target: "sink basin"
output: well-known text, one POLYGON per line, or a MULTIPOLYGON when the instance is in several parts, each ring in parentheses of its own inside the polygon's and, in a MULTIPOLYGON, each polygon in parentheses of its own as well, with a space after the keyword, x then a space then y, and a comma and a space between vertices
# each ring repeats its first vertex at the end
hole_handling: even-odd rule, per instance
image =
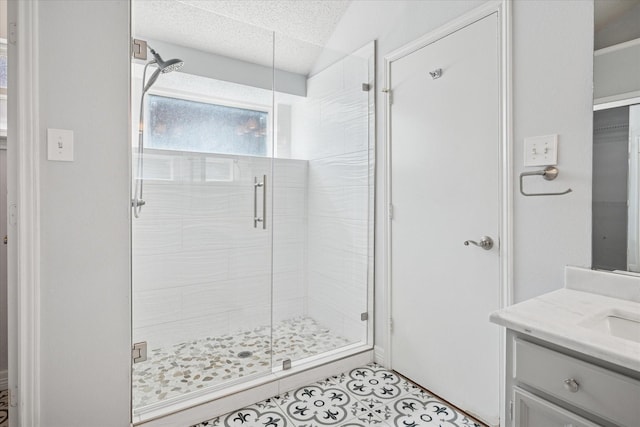
POLYGON ((581 322, 580 326, 585 327, 603 333, 620 338, 640 343, 640 314, 616 310, 609 310, 581 322))

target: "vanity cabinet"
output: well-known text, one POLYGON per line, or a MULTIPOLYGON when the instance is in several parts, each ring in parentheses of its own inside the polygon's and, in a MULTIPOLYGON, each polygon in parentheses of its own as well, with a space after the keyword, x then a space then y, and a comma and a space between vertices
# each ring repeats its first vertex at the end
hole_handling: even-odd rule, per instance
POLYGON ((518 387, 513 388, 515 425, 522 427, 565 427, 569 426, 574 427, 598 427, 598 425, 590 421, 571 412, 523 390, 518 387))
POLYGON ((640 379, 633 372, 617 369, 609 363, 599 361, 562 348, 510 330, 508 336, 507 385, 506 389, 509 415, 512 427, 587 427, 605 426, 640 427, 640 379))

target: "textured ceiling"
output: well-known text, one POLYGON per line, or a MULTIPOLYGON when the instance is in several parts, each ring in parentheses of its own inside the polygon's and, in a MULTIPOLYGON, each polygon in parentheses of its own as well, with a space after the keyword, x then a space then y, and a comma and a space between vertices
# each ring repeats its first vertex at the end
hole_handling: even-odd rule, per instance
POLYGON ((159 40, 267 66, 271 66, 274 60, 273 41, 275 33, 275 66, 280 69, 307 75, 352 0, 133 0, 133 25, 135 37, 159 40))

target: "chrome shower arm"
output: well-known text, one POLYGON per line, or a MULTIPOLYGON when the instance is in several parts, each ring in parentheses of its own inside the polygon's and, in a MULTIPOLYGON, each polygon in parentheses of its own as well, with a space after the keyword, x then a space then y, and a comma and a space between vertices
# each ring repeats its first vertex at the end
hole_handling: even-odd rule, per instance
POLYGON ((182 60, 175 58, 164 61, 159 54, 153 49, 147 45, 154 58, 145 64, 142 80, 143 89, 140 101, 139 129, 138 134, 138 166, 137 175, 135 182, 134 194, 131 203, 134 215, 138 219, 142 207, 145 203, 143 199, 143 187, 144 183, 143 172, 144 132, 144 99, 147 92, 156 81, 161 73, 169 73, 179 69, 185 64, 182 60), (146 83, 146 74, 147 70, 150 65, 156 65, 157 68, 146 83))

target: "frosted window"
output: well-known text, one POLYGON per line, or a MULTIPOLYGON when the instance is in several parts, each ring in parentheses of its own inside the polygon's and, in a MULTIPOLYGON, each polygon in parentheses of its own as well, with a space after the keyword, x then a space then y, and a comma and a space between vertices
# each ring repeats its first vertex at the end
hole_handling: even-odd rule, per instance
POLYGON ((8 66, 7 65, 7 59, 8 59, 6 43, 0 41, 0 94, 5 94, 8 86, 7 71, 8 66))
POLYGON ((0 89, 4 89, 6 92, 7 86, 8 88, 7 69, 7 55, 2 53, 0 53, 0 89))
POLYGON ((148 106, 148 124, 146 128, 145 146, 150 148, 200 152, 260 156, 268 156, 267 133, 268 113, 266 112, 154 95, 150 95, 148 106))

